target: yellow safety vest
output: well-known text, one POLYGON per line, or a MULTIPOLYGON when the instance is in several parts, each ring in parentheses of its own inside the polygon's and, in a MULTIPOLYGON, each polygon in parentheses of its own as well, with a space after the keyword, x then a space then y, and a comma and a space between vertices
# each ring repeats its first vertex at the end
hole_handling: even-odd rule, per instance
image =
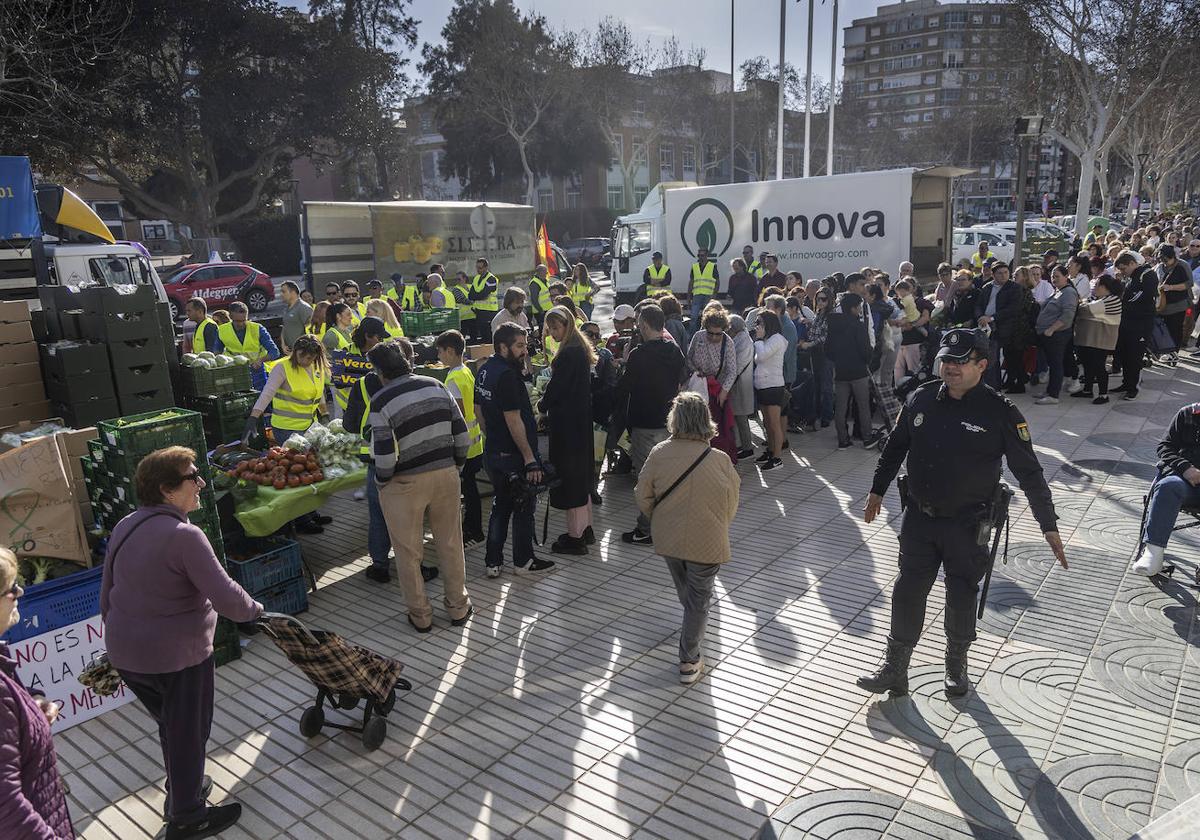
MULTIPOLYGON (((357 350, 353 344, 340 330, 335 328, 333 331, 336 337, 337 343, 335 350, 347 350, 357 354, 357 350)), ((349 388, 331 387, 336 404, 344 411, 348 404, 349 388)))
POLYGON ((474 320, 476 317, 476 313, 469 298, 469 291, 465 286, 455 285, 449 288, 459 311, 460 321, 474 320))
POLYGON ((419 297, 419 291, 415 285, 404 285, 403 297, 398 293, 394 287, 387 291, 386 297, 399 302, 402 309, 407 311, 411 311, 417 308, 419 297))
POLYGON ((281 429, 300 432, 307 431, 312 424, 321 400, 325 382, 323 377, 316 375, 315 369, 297 367, 289 357, 264 364, 268 372, 279 364, 283 365, 286 378, 272 399, 272 425, 281 429))
MULTIPOLYGON (((205 352, 206 348, 204 332, 208 324, 216 326, 216 322, 206 316, 204 320, 197 325, 192 342, 193 352, 197 354, 205 352)), ((218 334, 220 334, 220 329, 218 326, 218 334)))
MULTIPOLYGON (((665 280, 670 268, 665 262, 657 271, 652 262, 647 269, 649 278, 653 282, 660 282, 665 280)), ((672 291, 669 286, 650 286, 646 289, 648 297, 656 297, 664 295, 671 294, 672 291)))
POLYGON ((443 280, 440 285, 430 292, 430 306, 436 308, 453 308, 455 304, 450 302, 454 299, 453 293, 443 280), (441 291, 444 301, 442 307, 437 307, 434 302, 433 293, 441 291))
POLYGON ((477 274, 472 278, 471 289, 477 294, 485 290, 489 282, 496 284, 486 298, 480 299, 473 302, 473 307, 476 312, 487 312, 494 313, 499 310, 498 297, 498 278, 489 271, 485 276, 477 274))
POLYGON ((747 272, 760 279, 765 273, 765 271, 758 260, 753 260, 747 267, 747 272))
POLYGON ((461 396, 467 428, 471 443, 468 452, 468 458, 472 458, 482 455, 484 446, 484 438, 475 416, 474 403, 474 396, 475 378, 471 370, 464 365, 460 365, 447 373, 447 382, 452 382, 457 386, 461 396))
POLYGON ((541 313, 548 311, 554 307, 548 290, 549 280, 540 278, 536 274, 530 278, 530 286, 534 296, 531 302, 531 307, 534 312, 541 313))
POLYGON ((327 326, 323 323, 316 327, 315 327, 310 323, 305 326, 305 333, 315 337, 319 340, 323 339, 327 329, 327 326))
POLYGON ((990 249, 989 249, 987 254, 981 257, 978 251, 972 256, 972 264, 977 269, 981 269, 982 265, 985 260, 994 256, 990 249))
POLYGON ((363 402, 363 411, 360 423, 360 438, 362 438, 362 442, 360 446, 360 453, 365 456, 370 457, 372 452, 370 451, 371 443, 367 436, 367 430, 369 426, 370 402, 370 397, 367 390, 366 383, 367 376, 364 376, 359 379, 359 386, 360 392, 363 402))
POLYGON ((403 337, 404 335, 403 328, 398 325, 394 327, 385 322, 385 328, 389 336, 393 338, 398 337, 403 337))
POLYGON ((260 340, 261 325, 247 320, 244 340, 238 339, 232 322, 220 325, 218 329, 218 335, 225 349, 225 353, 246 355, 252 363, 262 360, 267 355, 260 340))
POLYGON ((586 282, 582 284, 577 281, 573 283, 570 292, 572 300, 577 304, 589 302, 594 293, 594 289, 589 278, 586 282))
POLYGON ((357 326, 363 318, 367 316, 365 303, 361 301, 354 306, 350 306, 350 310, 352 315, 352 325, 357 326))
POLYGON ((716 292, 715 263, 709 260, 702 270, 698 263, 693 263, 691 268, 692 288, 691 294, 713 296, 716 292))

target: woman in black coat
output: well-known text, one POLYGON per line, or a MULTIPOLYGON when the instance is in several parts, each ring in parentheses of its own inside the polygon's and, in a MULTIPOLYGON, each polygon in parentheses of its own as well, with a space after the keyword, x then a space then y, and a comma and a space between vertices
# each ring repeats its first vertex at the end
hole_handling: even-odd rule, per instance
POLYGON ((560 345, 551 363, 552 374, 538 408, 548 415, 549 443, 549 458, 561 483, 549 491, 550 505, 566 511, 567 532, 559 536, 551 546, 552 553, 586 555, 588 545, 595 541, 592 525, 591 492, 593 488, 593 423, 591 399, 591 379, 596 360, 595 351, 578 330, 574 317, 565 307, 557 306, 545 316, 545 329, 560 345))

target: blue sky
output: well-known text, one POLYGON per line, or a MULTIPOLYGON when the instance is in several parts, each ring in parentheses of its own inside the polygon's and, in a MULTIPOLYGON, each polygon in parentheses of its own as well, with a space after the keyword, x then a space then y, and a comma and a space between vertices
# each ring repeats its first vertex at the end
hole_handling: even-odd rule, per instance
MULTIPOLYGON (((540 13, 556 28, 580 30, 594 27, 601 18, 610 15, 626 21, 635 34, 641 38, 664 39, 674 35, 685 45, 692 44, 706 48, 706 67, 728 72, 730 61, 729 36, 730 0, 608 0, 594 4, 585 0, 516 0, 516 6, 524 11, 540 13)), ((773 63, 778 53, 779 0, 734 0, 736 7, 735 36, 735 59, 737 63, 757 55, 771 56, 773 63)), ((829 73, 831 38, 832 0, 815 0, 813 72, 827 80, 829 73)), ((803 73, 807 20, 807 2, 788 0, 786 58, 803 73)), ((419 34, 420 43, 436 41, 452 4, 450 0, 413 0, 410 13, 420 21, 419 34)), ((879 4, 873 0, 840 0, 838 34, 854 18, 872 15, 879 4)), ((307 8, 305 0, 289 0, 294 5, 307 8)))

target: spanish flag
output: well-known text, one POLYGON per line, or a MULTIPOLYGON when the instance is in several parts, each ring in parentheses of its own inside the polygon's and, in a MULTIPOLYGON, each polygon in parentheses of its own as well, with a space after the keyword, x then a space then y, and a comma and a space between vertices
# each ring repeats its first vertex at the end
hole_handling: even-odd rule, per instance
POLYGON ((559 272, 554 253, 551 247, 544 221, 539 228, 537 240, 537 246, 538 262, 547 266, 549 276, 557 277, 559 272))

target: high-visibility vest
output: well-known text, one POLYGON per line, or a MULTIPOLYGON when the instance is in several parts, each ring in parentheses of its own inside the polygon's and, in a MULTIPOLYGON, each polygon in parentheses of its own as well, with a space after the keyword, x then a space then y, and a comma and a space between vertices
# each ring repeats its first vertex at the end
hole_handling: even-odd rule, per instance
POLYGON ((360 447, 360 454, 369 458, 371 455, 371 443, 367 435, 367 430, 369 426, 370 404, 370 397, 367 388, 367 376, 364 376, 359 379, 359 385, 358 385, 363 402, 363 410, 360 422, 360 437, 362 440, 360 447))
POLYGON ((459 311, 460 321, 474 320, 477 314, 469 298, 469 291, 465 286, 456 285, 449 287, 459 311))
POLYGON ((594 293, 594 289, 589 277, 585 282, 581 283, 576 280, 571 287, 570 294, 573 301, 577 304, 589 302, 594 293))
POLYGON ((468 458, 472 458, 482 455, 484 446, 484 439, 475 415, 474 402, 475 377, 469 368, 461 364, 447 373, 447 382, 452 382, 457 386, 461 396, 464 412, 464 417, 471 443, 468 452, 468 458))
POLYGON ((450 308, 454 305, 451 302, 453 295, 449 287, 443 281, 430 292, 430 306, 437 308, 450 308), (441 292, 443 299, 442 307, 438 307, 433 296, 437 292, 441 292))
POLYGON ((350 310, 352 315, 352 325, 356 326, 361 322, 362 318, 367 317, 366 306, 364 302, 361 301, 354 306, 350 306, 350 310))
POLYGON ((272 400, 272 425, 285 430, 303 432, 310 428, 320 403, 325 383, 324 377, 318 375, 314 367, 300 368, 288 357, 264 364, 268 372, 276 365, 283 365, 285 376, 272 400))
POLYGON ((747 267, 747 272, 760 279, 765 273, 765 271, 758 260, 753 260, 747 267))
POLYGON ((693 263, 691 268, 692 288, 691 294, 713 296, 716 292, 715 263, 709 260, 702 270, 698 263, 693 263))
POLYGON ((498 278, 489 271, 485 276, 477 274, 472 278, 471 289, 477 294, 484 291, 490 283, 492 287, 487 297, 473 301, 473 307, 476 312, 487 312, 494 313, 499 310, 497 288, 498 290, 498 278))
POLYGON ((554 307, 548 290, 549 284, 549 280, 534 275, 530 281, 530 289, 533 294, 531 302, 531 307, 535 313, 544 313, 554 307))
MULTIPOLYGON (((336 337, 337 345, 334 352, 345 350, 353 353, 357 353, 357 349, 349 339, 342 333, 340 329, 334 328, 333 331, 336 337)), ((331 387, 336 404, 344 411, 348 407, 349 388, 331 387)))
POLYGON ((977 251, 972 258, 972 264, 977 269, 981 269, 984 261, 994 256, 989 247, 987 254, 982 256, 977 251))
POLYGON ((310 323, 305 326, 305 333, 315 337, 319 340, 322 340, 326 332, 327 328, 326 324, 322 323, 317 327, 315 327, 310 323))
POLYGON ((385 328, 390 338, 403 337, 404 335, 403 328, 398 324, 393 326, 385 322, 385 328))
MULTIPOLYGON (((197 326, 194 335, 192 343, 193 353, 200 353, 205 352, 206 348, 204 333, 208 325, 217 326, 215 321, 206 316, 197 326)), ((218 326, 218 335, 220 334, 220 330, 218 326)))
POLYGON ((402 297, 394 287, 387 291, 386 296, 398 302, 403 310, 412 311, 417 308, 420 294, 418 288, 414 285, 405 285, 402 297))
MULTIPOLYGON (((647 269, 649 278, 653 282, 661 282, 665 280, 666 276, 670 269, 668 265, 664 263, 657 271, 652 262, 647 269)), ((657 297, 663 295, 671 294, 671 290, 669 286, 655 286, 646 288, 648 297, 657 297)))
POLYGON ((261 325, 254 322, 247 321, 244 339, 238 339, 232 322, 219 325, 218 330, 218 335, 227 353, 232 354, 241 354, 247 356, 252 363, 262 360, 267 355, 260 339, 261 325))

